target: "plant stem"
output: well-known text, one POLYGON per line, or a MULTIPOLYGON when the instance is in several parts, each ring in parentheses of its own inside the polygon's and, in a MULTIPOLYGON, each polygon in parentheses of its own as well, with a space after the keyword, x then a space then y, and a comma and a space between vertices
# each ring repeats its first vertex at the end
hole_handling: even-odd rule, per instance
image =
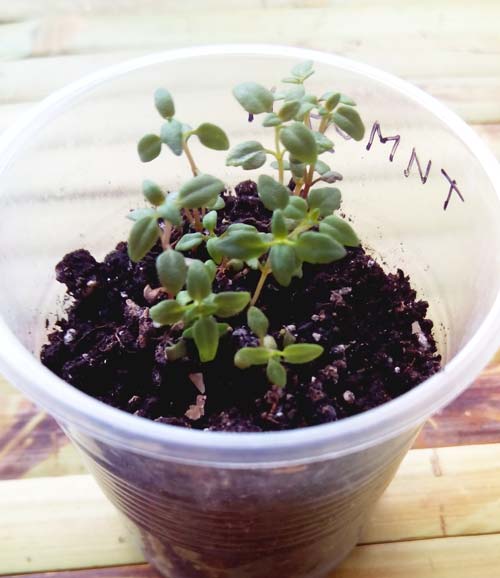
POLYGON ((169 221, 164 221, 164 226, 161 237, 161 244, 163 249, 165 250, 169 248, 170 244, 170 240, 172 229, 172 225, 169 221))
POLYGON ((324 115, 322 119, 319 126, 318 130, 319 132, 324 134, 326 131, 329 125, 329 120, 330 120, 328 115, 324 115))
POLYGON ((300 194, 303 183, 303 179, 298 179, 295 184, 295 189, 294 187, 293 195, 299 196, 300 194))
POLYGON ((275 140, 276 156, 278 167, 278 172, 279 182, 283 185, 284 179, 283 154, 281 150, 280 144, 279 135, 281 129, 278 125, 275 129, 275 140))
POLYGON ((187 139, 183 143, 183 150, 189 163, 192 172, 194 176, 197 176, 200 172, 195 162, 187 143, 187 139))
POLYGON ((195 222, 191 213, 189 210, 190 209, 183 209, 184 214, 191 225, 195 225, 195 222))
POLYGON ((195 208, 193 210, 194 220, 194 224, 196 231, 202 231, 203 229, 202 223, 201 221, 199 209, 195 208))
POLYGON ((307 194, 312 185, 312 180, 313 182, 315 164, 311 163, 307 172, 306 175, 304 186, 304 188, 301 194, 302 197, 305 198, 307 197, 307 194))
POLYGON ((253 307, 257 301, 263 288, 265 282, 268 276, 271 273, 270 256, 265 263, 261 268, 261 275, 259 279, 253 295, 250 303, 253 307))
POLYGON ((311 129, 312 129, 312 127, 310 117, 310 112, 309 112, 304 116, 304 120, 303 121, 306 126, 311 129))

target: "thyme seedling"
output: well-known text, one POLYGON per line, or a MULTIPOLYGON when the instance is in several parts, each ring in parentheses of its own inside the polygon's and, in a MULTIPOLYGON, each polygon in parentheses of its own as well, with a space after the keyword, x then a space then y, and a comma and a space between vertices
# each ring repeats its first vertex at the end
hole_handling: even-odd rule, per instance
POLYGON ((283 344, 283 349, 279 350, 275 339, 268 334, 269 322, 264 313, 253 305, 247 311, 247 324, 252 331, 259 339, 259 347, 244 347, 237 351, 234 358, 234 364, 242 370, 255 365, 266 365, 266 374, 270 384, 283 387, 287 384, 286 369, 282 362, 293 364, 303 364, 312 361, 320 356, 324 352, 323 347, 316 344, 300 343, 283 344))
POLYGON ((340 189, 330 186, 315 186, 321 182, 330 185, 342 180, 342 175, 319 157, 333 151, 334 143, 325 133, 333 125, 357 141, 364 136, 364 127, 353 100, 339 92, 327 92, 319 97, 307 92, 304 83, 314 72, 311 61, 293 66, 290 75, 283 79, 286 89, 274 91, 254 82, 245 82, 235 87, 233 95, 250 116, 262 115, 262 126, 273 131, 273 144, 270 149, 256 140, 239 143, 228 152, 225 165, 257 170, 271 157, 271 167, 277 170, 276 178, 261 173, 257 180, 257 190, 261 202, 272 214, 268 231, 263 232, 248 224, 233 223, 217 236, 218 211, 224 207, 223 193, 227 188, 219 178, 200 172, 188 143, 194 135, 206 147, 217 150, 229 150, 229 139, 223 129, 206 121, 194 129, 177 118, 173 97, 163 88, 156 90, 154 101, 157 111, 165 121, 158 134, 148 133, 138 142, 138 152, 142 162, 150 162, 159 156, 165 144, 175 156, 185 156, 194 176, 177 190, 169 193, 151 180, 143 181, 143 194, 149 206, 131 212, 128 217, 134 221, 129 237, 128 250, 131 261, 140 261, 159 243, 162 249, 156 260, 157 278, 168 298, 150 308, 151 319, 159 326, 174 326, 183 330, 181 339, 165 351, 171 360, 186 355, 186 339, 193 339, 202 362, 214 360, 221 338, 229 329, 229 325, 218 320, 237 316, 250 304, 247 316, 248 326, 259 337, 259 347, 239 349, 234 362, 240 368, 265 364, 269 382, 282 387, 286 382, 285 363, 306 363, 321 355, 323 350, 318 344, 295 344, 290 334, 284 333, 281 350, 268 332, 269 321, 255 306, 271 274, 279 285, 288 287, 295 276, 301 278, 304 264, 325 264, 345 257, 347 246, 359 246, 359 239, 350 225, 335 213, 342 203, 340 189), (245 267, 261 272, 252 293, 230 291, 214 294, 212 286, 219 265, 223 275, 226 267, 245 275, 245 267), (183 253, 196 250, 203 242, 211 259, 205 262, 185 257, 183 253))

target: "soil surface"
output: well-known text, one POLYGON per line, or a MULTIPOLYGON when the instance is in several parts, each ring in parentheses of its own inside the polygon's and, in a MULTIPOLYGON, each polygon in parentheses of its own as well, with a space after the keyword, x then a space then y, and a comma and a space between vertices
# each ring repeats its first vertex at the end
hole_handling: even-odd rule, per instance
MULTIPOLYGON (((257 304, 271 321, 271 333, 280 345, 285 326, 301 342, 318 343, 324 347, 325 353, 312 363, 288 366, 288 385, 283 389, 270 387, 263 366, 240 370, 233 365, 234 354, 241 346, 256 345, 256 339, 246 326, 244 314, 228 320, 233 330, 221 339, 216 361, 199 364, 194 344, 188 339, 189 357, 171 363, 165 359, 164 348, 179 336, 165 328, 155 328, 148 315, 148 307, 164 298, 146 289, 159 287, 154 260, 162 249, 158 246, 141 262, 134 264, 128 259, 126 243, 121 243, 100 263, 89 252, 83 249, 67 254, 56 268, 57 280, 65 284, 72 299, 66 318, 60 320, 41 353, 42 362, 59 376, 85 393, 122 410, 160 422, 199 429, 234 431, 261 431, 297 428, 338 420, 370 409, 407 392, 440 369, 440 360, 432 334, 433 322, 426 318, 428 303, 417 299, 406 275, 401 270, 389 275, 361 248, 349 249, 345 259, 326 265, 305 265, 303 278, 293 280, 289 288, 279 287, 270 276, 257 304)), ((219 212, 218 234, 232 222, 244 222, 266 231, 271 216, 258 199, 254 182, 246 181, 236 187, 237 196, 225 195, 226 207, 219 212)), ((214 284, 214 292, 233 290, 253 291, 260 273, 244 268, 241 272, 219 271, 214 284)), ((190 256, 207 258, 203 248, 190 256)))

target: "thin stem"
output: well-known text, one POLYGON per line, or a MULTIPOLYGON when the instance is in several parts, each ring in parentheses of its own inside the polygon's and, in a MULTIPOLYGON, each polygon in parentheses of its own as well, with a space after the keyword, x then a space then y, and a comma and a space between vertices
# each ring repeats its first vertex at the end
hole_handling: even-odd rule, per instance
POLYGON ((304 182, 302 178, 301 178, 296 181, 295 186, 293 193, 293 195, 299 196, 300 194, 303 183, 304 182))
POLYGON ((311 129, 312 129, 311 121, 310 116, 310 112, 309 112, 304 116, 304 120, 303 121, 306 126, 311 129))
POLYGON ((319 126, 318 130, 319 132, 324 134, 328 128, 330 119, 329 120, 329 115, 325 115, 322 119, 319 126))
POLYGON ((190 209, 183 209, 184 214, 191 225, 195 226, 195 222, 194 219, 189 210, 190 209))
POLYGON ((169 248, 170 246, 170 240, 172 229, 172 225, 169 221, 165 221, 163 225, 163 228, 161 236, 161 244, 163 249, 165 250, 169 248))
POLYGON ((278 167, 278 172, 279 182, 283 185, 284 178, 283 154, 281 150, 279 136, 281 127, 277 126, 275 129, 275 140, 276 156, 278 167))
POLYGON ((253 307, 257 301, 264 286, 266 280, 271 271, 270 260, 270 256, 265 263, 261 268, 261 275, 259 279, 253 295, 250 303, 253 307))
POLYGON ((311 163, 308 170, 306 174, 305 183, 305 185, 301 195, 304 198, 306 198, 308 192, 312 185, 313 178, 314 174, 315 163, 311 163))
POLYGON ((195 208, 193 209, 194 221, 194 226, 197 232, 198 231, 202 231, 203 229, 202 223, 201 221, 199 209, 195 208))
POLYGON ((183 141, 183 150, 189 163, 192 172, 194 176, 197 176, 200 172, 195 162, 187 143, 187 139, 183 141))

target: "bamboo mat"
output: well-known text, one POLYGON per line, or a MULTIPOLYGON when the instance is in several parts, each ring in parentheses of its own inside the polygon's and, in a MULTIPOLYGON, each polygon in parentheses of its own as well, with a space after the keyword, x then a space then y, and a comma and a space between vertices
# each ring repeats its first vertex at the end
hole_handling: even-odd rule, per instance
MULTIPOLYGON (((500 157, 500 2, 496 0, 473 2, 462 0, 349 0, 182 0, 15 0, 0 0, 0 131, 49 93, 93 70, 151 51, 196 44, 230 42, 275 42, 329 51, 376 65, 409 80, 437 97, 463 117, 500 157)), ((500 568, 500 355, 453 405, 429 421, 373 515, 360 545, 331 578, 499 578, 500 568)), ((119 517, 83 468, 79 456, 51 418, 42 413, 0 378, 0 575, 63 578, 154 578, 158 574, 146 565, 130 541, 119 517)))

